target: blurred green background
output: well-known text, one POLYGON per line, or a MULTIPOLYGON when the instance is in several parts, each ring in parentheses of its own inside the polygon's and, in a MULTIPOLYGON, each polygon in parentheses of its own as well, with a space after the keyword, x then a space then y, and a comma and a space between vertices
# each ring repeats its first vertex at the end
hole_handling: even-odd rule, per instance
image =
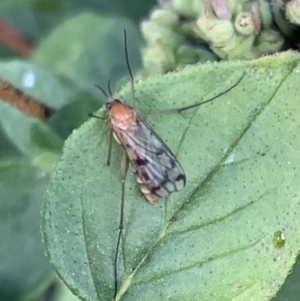
MULTIPOLYGON (((61 284, 46 257, 40 230, 40 214, 43 196, 49 179, 51 168, 59 157, 64 139, 76 128, 86 120, 89 113, 99 108, 103 103, 103 97, 93 85, 98 84, 105 86, 108 78, 113 78, 113 84, 127 73, 124 57, 123 27, 129 31, 129 50, 132 69, 137 70, 141 65, 139 50, 143 42, 139 29, 139 24, 149 13, 156 2, 152 0, 91 0, 87 1, 77 0, 0 0, 0 21, 16 31, 27 40, 28 44, 25 51, 20 48, 12 49, 5 40, 0 43, 0 75, 53 108, 62 109, 44 124, 22 114, 5 103, 0 103, 0 292, 0 300, 78 300, 67 288, 61 284), (32 88, 30 80, 35 82, 32 88)), ((299 301, 300 292, 300 257, 274 301, 299 301)), ((3 29, 1 36, 5 35, 3 29)))

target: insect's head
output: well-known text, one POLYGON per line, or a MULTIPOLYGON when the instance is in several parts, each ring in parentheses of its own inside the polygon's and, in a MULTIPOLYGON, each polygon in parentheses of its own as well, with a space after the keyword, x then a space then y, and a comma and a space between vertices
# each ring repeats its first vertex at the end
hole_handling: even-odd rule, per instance
POLYGON ((109 98, 109 99, 106 103, 106 109, 109 110, 115 105, 121 103, 122 103, 119 99, 109 98))

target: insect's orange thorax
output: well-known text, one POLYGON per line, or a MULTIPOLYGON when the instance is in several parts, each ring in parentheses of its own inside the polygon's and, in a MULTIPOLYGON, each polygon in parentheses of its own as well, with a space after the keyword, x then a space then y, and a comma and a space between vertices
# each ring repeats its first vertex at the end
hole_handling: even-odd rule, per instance
POLYGON ((111 120, 112 126, 120 129, 125 131, 136 122, 136 114, 134 110, 132 110, 132 108, 125 104, 121 102, 114 102, 109 108, 109 112, 111 120))

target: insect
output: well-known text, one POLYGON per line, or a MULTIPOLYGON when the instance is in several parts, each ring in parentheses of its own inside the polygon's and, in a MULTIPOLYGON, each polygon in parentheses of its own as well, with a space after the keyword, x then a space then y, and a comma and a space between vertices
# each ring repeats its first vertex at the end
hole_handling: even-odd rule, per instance
POLYGON ((110 124, 113 136, 116 141, 123 146, 128 157, 141 190, 148 201, 153 204, 157 203, 160 197, 166 197, 173 192, 181 190, 186 185, 186 179, 184 171, 172 152, 153 129, 133 108, 117 99, 109 97, 105 107, 109 110, 110 124))
MULTIPOLYGON (((124 150, 121 161, 122 190, 121 195, 121 206, 118 236, 114 262, 115 294, 115 299, 118 291, 118 256, 123 229, 124 209, 125 180, 127 169, 127 158, 129 159, 138 184, 140 185, 140 190, 151 204, 155 204, 162 198, 169 196, 172 193, 183 189, 186 184, 186 178, 185 173, 181 165, 172 152, 150 125, 130 106, 120 100, 113 97, 112 94, 109 80, 108 85, 108 94, 102 87, 97 86, 107 98, 106 107, 109 113, 109 122, 111 129, 111 136, 109 147, 108 166, 110 161, 111 146, 113 137, 116 142, 122 145, 124 150)), ((180 113, 185 110, 198 106, 211 101, 233 89, 241 80, 241 78, 236 84, 220 94, 203 102, 177 109, 168 110, 171 112, 176 112, 180 113)), ((129 63, 126 32, 124 29, 125 53, 126 63, 131 80, 132 94, 134 100, 134 81, 131 69, 129 63)), ((95 115, 91 114, 92 117, 101 118, 95 115)))
MULTIPOLYGON (((110 159, 112 137, 123 146, 124 150, 122 157, 121 164, 122 186, 119 231, 115 255, 115 267, 114 271, 115 281, 115 297, 118 290, 118 276, 117 272, 118 260, 118 255, 123 228, 124 204, 125 181, 127 164, 126 159, 126 154, 130 162, 138 184, 140 185, 140 190, 151 204, 157 203, 159 198, 168 196, 173 192, 183 189, 186 183, 186 177, 183 168, 167 145, 162 140, 150 125, 130 106, 120 100, 113 97, 110 87, 110 80, 108 86, 109 96, 102 87, 97 86, 107 98, 106 107, 109 113, 111 132, 111 136, 109 148, 109 156, 107 161, 109 165, 110 159)), ((125 52, 125 56, 128 69, 131 80, 133 99, 134 97, 134 81, 128 58, 127 41, 126 32, 124 29, 125 52)), ((92 115, 94 118, 99 116, 92 115)))
MULTIPOLYGON (((183 169, 181 165, 177 160, 172 152, 150 125, 130 106, 120 100, 113 97, 111 91, 109 81, 108 86, 109 96, 102 87, 97 86, 107 98, 106 107, 109 113, 110 124, 112 135, 118 144, 122 145, 133 169, 137 181, 140 186, 141 191, 149 202, 153 204, 157 203, 159 198, 168 196, 173 192, 181 190, 186 185, 186 177, 183 169)), ((126 32, 124 29, 125 50, 125 54, 127 65, 131 80, 132 88, 132 94, 134 100, 134 81, 128 58, 127 41, 126 32)), ((124 158, 121 163, 124 164, 124 158)), ((122 166, 121 170, 125 169, 122 166)))

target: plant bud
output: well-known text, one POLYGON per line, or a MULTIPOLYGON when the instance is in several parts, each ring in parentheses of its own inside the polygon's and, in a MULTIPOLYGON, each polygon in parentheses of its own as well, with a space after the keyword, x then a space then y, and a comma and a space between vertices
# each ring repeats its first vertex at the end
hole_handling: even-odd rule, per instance
POLYGON ((248 36, 256 32, 257 32, 254 21, 253 16, 254 15, 250 12, 243 12, 238 14, 235 20, 234 26, 237 32, 242 35, 247 36, 248 36))
POLYGON ((286 4, 286 10, 285 15, 286 13, 286 18, 292 23, 296 25, 300 25, 300 1, 298 0, 292 0, 286 4))

